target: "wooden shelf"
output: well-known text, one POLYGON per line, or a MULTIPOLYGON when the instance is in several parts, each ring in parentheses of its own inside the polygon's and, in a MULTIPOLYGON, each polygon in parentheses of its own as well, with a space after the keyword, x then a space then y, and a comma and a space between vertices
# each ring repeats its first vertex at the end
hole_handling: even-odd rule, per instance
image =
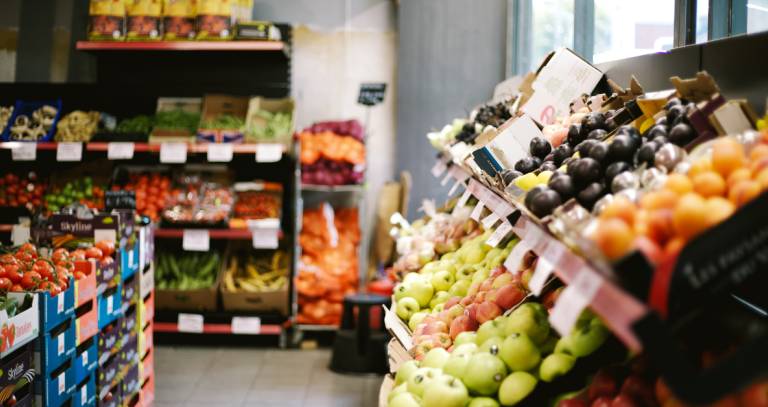
POLYGON ((139 51, 143 50, 162 51, 281 51, 286 47, 282 41, 192 41, 166 42, 104 42, 78 41, 76 45, 77 50, 92 51, 139 51))

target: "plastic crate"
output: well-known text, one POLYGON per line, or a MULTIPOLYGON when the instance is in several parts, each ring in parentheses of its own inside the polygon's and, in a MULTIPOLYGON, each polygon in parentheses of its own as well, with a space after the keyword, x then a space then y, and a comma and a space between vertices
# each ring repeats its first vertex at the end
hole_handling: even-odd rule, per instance
POLYGON ((37 142, 46 142, 51 140, 56 129, 62 110, 62 103, 60 99, 54 102, 25 102, 22 100, 18 100, 15 105, 14 111, 8 124, 2 135, 2 141, 31 141, 33 140, 10 140, 10 127, 15 124, 16 117, 22 114, 32 119, 33 112, 45 106, 52 106, 58 109, 50 131, 45 135, 43 139, 33 141, 37 142))

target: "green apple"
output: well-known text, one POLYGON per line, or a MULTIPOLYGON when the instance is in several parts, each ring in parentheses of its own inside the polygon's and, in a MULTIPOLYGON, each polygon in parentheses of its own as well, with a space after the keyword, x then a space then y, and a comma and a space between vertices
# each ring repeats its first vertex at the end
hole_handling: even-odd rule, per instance
MULTIPOLYGON (((402 298, 406 297, 406 294, 411 285, 411 282, 403 282, 395 287, 394 292, 395 299, 398 303, 402 298)), ((411 273, 414 274, 416 273, 411 273)))
POLYGON ((487 252, 485 257, 484 260, 489 262, 491 261, 501 253, 502 249, 498 248, 494 248, 487 252))
POLYGON ((453 285, 456 281, 454 276, 448 271, 443 270, 435 273, 430 280, 430 284, 433 286, 435 291, 443 291, 447 292, 453 285))
POLYGON ((475 247, 470 251, 465 260, 465 264, 477 264, 483 261, 485 257, 485 253, 481 247, 475 247))
POLYGON ((415 360, 411 360, 406 362, 401 365, 396 374, 395 381, 396 387, 406 382, 410 375, 415 371, 421 367, 421 363, 415 360))
POLYGON ((439 262, 437 261, 431 261, 423 266, 419 273, 423 274, 428 273, 434 273, 436 270, 437 266, 439 262))
POLYGON ((490 271, 490 269, 486 267, 485 267, 476 271, 474 275, 472 277, 471 283, 481 283, 487 279, 489 275, 490 271))
POLYGON ((430 313, 432 311, 426 310, 427 311, 422 310, 421 311, 414 313, 413 314, 408 321, 408 325, 412 332, 416 329, 416 327, 420 324, 424 317, 430 313))
POLYGON ((506 323, 509 317, 507 316, 502 315, 497 317, 492 321, 494 321, 496 326, 502 329, 505 333, 506 335, 505 327, 506 329, 506 323))
POLYGON ((521 304, 519 308, 530 308, 534 310, 540 315, 548 319, 549 313, 545 307, 539 303, 531 302, 527 302, 523 304, 521 304))
POLYGON ((574 366, 576 362, 576 358, 572 356, 562 353, 554 353, 547 356, 542 362, 539 370, 541 379, 546 382, 551 382, 569 372, 574 366))
POLYGON ((463 381, 465 369, 472 355, 464 354, 465 355, 456 356, 452 355, 452 357, 446 363, 443 368, 443 373, 457 378, 463 381))
POLYGON ((441 271, 448 271, 451 275, 455 275, 457 270, 453 262, 449 260, 441 260, 434 269, 434 273, 441 271))
POLYGON ((444 348, 436 347, 428 352, 422 361, 421 366, 424 367, 439 369, 442 369, 445 364, 451 356, 444 348))
POLYGON ((433 383, 424 391, 423 400, 424 407, 465 407, 469 401, 469 395, 466 387, 461 380, 449 375, 444 374, 433 383))
POLYGON ((472 343, 477 344, 476 337, 476 332, 472 331, 465 331, 458 334, 453 343, 454 349, 463 344, 468 343, 472 343))
POLYGON ((403 279, 403 283, 410 283, 419 279, 420 275, 419 273, 411 272, 410 272, 406 274, 403 279))
POLYGON ((550 331, 550 327, 546 316, 541 315, 534 307, 529 307, 521 306, 511 313, 505 325, 505 332, 508 336, 514 333, 525 333, 529 335, 534 342, 538 344, 546 339, 550 331))
POLYGON ((442 375, 442 370, 428 367, 422 367, 412 372, 407 381, 408 386, 407 387, 408 392, 416 395, 422 397, 424 390, 432 384, 438 377, 442 375))
POLYGON ((392 399, 397 396, 403 393, 407 393, 407 383, 401 383, 403 384, 396 385, 396 387, 390 391, 390 392, 387 397, 388 399, 388 403, 391 403, 392 399))
POLYGON ((411 393, 406 392, 399 395, 393 398, 389 403, 389 407, 423 407, 423 403, 421 398, 411 393))
POLYGON ((557 342, 555 347, 553 353, 559 353, 571 355, 576 355, 573 349, 573 345, 571 336, 567 336, 560 338, 557 342))
POLYGON ((510 371, 527 371, 538 365, 541 358, 540 352, 537 346, 527 334, 523 333, 515 333, 506 338, 502 343, 498 356, 505 362, 510 371))
POLYGON ((482 396, 491 396, 495 395, 507 374, 507 368, 503 361, 499 358, 488 353, 477 353, 471 357, 465 369, 464 376, 464 383, 473 395, 482 396))
POLYGON ((432 309, 430 313, 434 313, 436 314, 444 310, 445 303, 442 303, 435 305, 435 307, 433 308, 432 309))
POLYGON ((457 281, 463 280, 467 280, 471 281, 472 277, 476 270, 473 265, 465 265, 463 266, 457 270, 455 277, 457 281))
POLYGON ((466 296, 468 288, 472 283, 468 280, 462 280, 454 282, 456 283, 448 290, 449 298, 456 296, 462 297, 466 296))
POLYGON ((507 249, 512 249, 519 243, 521 239, 519 237, 515 237, 509 241, 505 247, 507 249))
POLYGON ((554 352, 559 339, 555 337, 550 335, 545 340, 538 344, 538 348, 541 354, 542 355, 546 355, 550 354, 554 352))
POLYGON ((405 297, 397 301, 396 314, 404 321, 410 321, 410 318, 416 313, 420 311, 420 307, 418 302, 414 299, 409 297, 405 297))
POLYGON ((428 283, 434 274, 434 273, 429 272, 431 273, 419 274, 419 277, 414 281, 422 281, 428 283))
POLYGON ((498 396, 501 404, 505 406, 513 406, 515 405, 527 397, 535 388, 538 380, 529 373, 520 371, 511 373, 503 382, 500 387, 498 396))
POLYGON ((595 325, 590 325, 581 329, 577 330, 571 334, 572 348, 574 352, 573 355, 577 357, 584 357, 590 355, 600 347, 608 338, 611 332, 603 325, 597 324, 595 325))
POLYGON ((477 331, 477 342, 483 343, 489 339, 495 337, 504 338, 505 334, 505 331, 497 325, 496 321, 495 319, 484 322, 477 331))
POLYGON ((439 259, 444 260, 451 260, 454 258, 455 254, 455 252, 450 252, 445 254, 439 259))
POLYGON ((465 343, 458 346, 457 347, 454 342, 454 349, 451 354, 451 358, 459 357, 466 355, 470 356, 475 354, 478 350, 478 346, 474 343, 465 343))
POLYGON ((493 269, 497 267, 502 266, 504 262, 506 259, 506 257, 498 256, 492 260, 489 264, 489 269, 493 269))
POLYGON ((450 297, 447 291, 439 290, 441 291, 436 291, 433 296, 428 305, 432 308, 436 307, 439 304, 444 304, 450 297))
POLYGON ((471 400, 467 407, 500 407, 499 403, 495 399, 488 397, 476 397, 471 400))
POLYGON ((482 352, 489 353, 495 356, 498 355, 499 351, 504 340, 504 337, 491 337, 481 344, 478 348, 478 353, 482 352))
POLYGON ((433 296, 435 291, 432 285, 425 281, 416 281, 411 284, 410 288, 406 292, 406 297, 410 297, 416 300, 421 307, 426 307, 429 303, 433 296))

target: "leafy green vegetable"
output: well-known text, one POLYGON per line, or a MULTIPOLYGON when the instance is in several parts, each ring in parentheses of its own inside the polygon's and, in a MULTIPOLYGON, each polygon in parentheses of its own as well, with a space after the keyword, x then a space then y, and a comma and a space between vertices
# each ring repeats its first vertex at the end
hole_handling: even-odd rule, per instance
POLYGON ((292 114, 280 112, 276 113, 272 113, 264 110, 260 110, 255 114, 267 120, 267 126, 259 126, 252 122, 247 124, 245 130, 245 134, 248 136, 260 139, 276 139, 289 134, 291 130, 292 118, 292 114))
POLYGON ((173 130, 185 129, 189 130, 191 134, 195 134, 200 123, 201 114, 197 113, 189 113, 179 110, 164 112, 157 112, 154 128, 165 129, 175 129, 173 130))
POLYGON ((230 115, 219 115, 215 122, 207 121, 202 121, 200 124, 200 128, 207 129, 219 129, 223 130, 240 129, 244 126, 245 123, 244 120, 230 115))
POLYGON ((143 115, 139 115, 132 118, 122 120, 117 126, 115 130, 116 133, 134 133, 149 134, 151 130, 154 123, 154 118, 151 116, 143 115))

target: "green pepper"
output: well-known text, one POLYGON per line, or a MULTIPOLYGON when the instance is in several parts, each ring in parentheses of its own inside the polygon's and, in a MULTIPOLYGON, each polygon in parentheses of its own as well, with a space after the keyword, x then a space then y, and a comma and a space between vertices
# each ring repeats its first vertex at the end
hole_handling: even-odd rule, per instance
POLYGON ((16 314, 18 304, 18 300, 15 298, 9 298, 1 304, 0 305, 0 310, 6 310, 7 314, 8 314, 8 318, 13 318, 16 314))

